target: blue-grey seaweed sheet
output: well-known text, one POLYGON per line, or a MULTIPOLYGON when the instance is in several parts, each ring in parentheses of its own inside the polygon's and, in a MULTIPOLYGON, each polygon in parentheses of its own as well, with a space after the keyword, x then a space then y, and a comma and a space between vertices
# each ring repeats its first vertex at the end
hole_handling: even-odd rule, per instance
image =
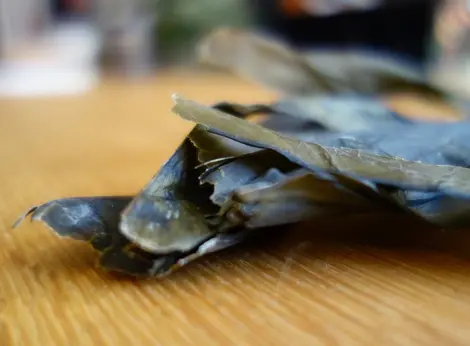
POLYGON ((100 253, 99 262, 100 268, 140 276, 164 276, 199 257, 240 243, 256 230, 269 226, 288 224, 332 214, 408 213, 447 230, 469 226, 470 192, 470 145, 467 140, 470 134, 470 122, 466 120, 450 123, 411 120, 392 111, 375 98, 346 95, 283 99, 271 105, 242 105, 226 102, 216 104, 210 107, 175 95, 173 112, 197 124, 175 153, 143 189, 135 196, 78 197, 53 200, 28 211, 34 219, 43 221, 59 235, 87 241, 100 253), (243 118, 259 111, 267 116, 259 125, 243 118))

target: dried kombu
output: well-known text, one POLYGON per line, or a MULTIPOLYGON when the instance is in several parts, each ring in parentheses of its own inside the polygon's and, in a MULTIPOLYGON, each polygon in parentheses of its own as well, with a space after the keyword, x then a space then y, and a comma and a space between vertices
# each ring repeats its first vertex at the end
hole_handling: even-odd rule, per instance
POLYGON ((202 43, 199 53, 204 60, 223 66, 283 92, 284 96, 271 104, 239 104, 225 100, 209 106, 175 95, 173 112, 196 125, 174 153, 143 189, 134 196, 65 198, 51 201, 27 211, 33 220, 43 221, 59 235, 89 242, 99 253, 99 263, 102 268, 138 276, 163 276, 201 256, 238 244, 265 227, 290 224, 327 215, 362 214, 406 214, 445 229, 463 228, 470 225, 470 128, 470 122, 466 120, 450 123, 411 120, 387 108, 377 96, 384 93, 410 89, 426 94, 431 93, 451 102, 456 100, 403 66, 384 63, 353 55, 306 58, 281 45, 246 34, 233 31, 223 31, 210 36, 202 43), (260 114, 264 117, 257 123, 246 120, 252 114, 260 114), (233 40, 224 42, 228 34, 233 40))

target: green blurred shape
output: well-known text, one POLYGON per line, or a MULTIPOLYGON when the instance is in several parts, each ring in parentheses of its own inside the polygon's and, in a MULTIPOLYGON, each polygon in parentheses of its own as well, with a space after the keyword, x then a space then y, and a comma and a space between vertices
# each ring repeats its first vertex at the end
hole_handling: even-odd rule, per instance
POLYGON ((153 0, 157 16, 156 33, 157 55, 160 64, 187 64, 193 61, 195 45, 205 35, 214 29, 223 26, 228 26, 238 28, 246 28, 252 25, 253 21, 253 15, 248 0, 153 0))

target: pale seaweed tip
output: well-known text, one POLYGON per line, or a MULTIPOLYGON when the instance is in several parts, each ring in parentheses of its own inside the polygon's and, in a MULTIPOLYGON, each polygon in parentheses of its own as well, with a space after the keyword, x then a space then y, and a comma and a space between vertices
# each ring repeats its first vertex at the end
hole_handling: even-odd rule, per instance
POLYGON ((38 206, 37 205, 30 208, 24 213, 15 221, 11 227, 11 229, 14 229, 18 227, 23 221, 26 218, 35 212, 38 208, 38 206))
POLYGON ((175 104, 178 104, 183 98, 177 93, 173 93, 171 96, 171 97, 175 104))

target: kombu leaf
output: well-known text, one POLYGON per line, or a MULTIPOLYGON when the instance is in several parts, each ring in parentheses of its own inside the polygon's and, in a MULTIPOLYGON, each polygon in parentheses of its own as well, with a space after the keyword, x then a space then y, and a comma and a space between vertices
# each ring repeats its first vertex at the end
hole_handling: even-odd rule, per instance
POLYGON ((408 212, 395 203, 385 196, 365 186, 358 190, 355 185, 342 183, 333 176, 318 175, 304 169, 299 168, 286 172, 282 172, 275 168, 269 168, 265 174, 249 182, 235 186, 228 193, 217 196, 223 204, 221 211, 226 216, 226 228, 237 226, 253 228, 276 226, 312 219, 319 216, 342 213, 372 213, 376 212, 397 213, 408 212))
MULTIPOLYGON (((200 127, 195 126, 191 132, 171 157, 124 210, 121 215, 120 230, 124 236, 144 250, 156 254, 161 254, 174 252, 191 253, 198 250, 200 246, 216 236, 218 231, 217 224, 209 222, 210 216, 218 213, 218 205, 210 200, 214 187, 199 183, 200 171, 198 167, 206 162, 207 158, 222 159, 260 149, 250 147, 229 139, 203 131, 200 127)), ((210 240, 214 246, 220 247, 216 240, 210 240)), ((229 238, 222 238, 220 242, 229 243, 229 238)), ((231 189, 226 184, 224 188, 231 189)))
POLYGON ((188 252, 212 236, 215 232, 208 225, 205 219, 205 214, 212 213, 217 209, 210 203, 210 192, 199 185, 197 173, 195 168, 199 163, 196 150, 188 136, 170 158, 123 211, 121 217, 120 228, 123 235, 146 251, 158 254, 176 251, 188 252))
MULTIPOLYGON (((229 162, 218 165, 220 166, 211 167, 201 174, 200 179, 201 183, 211 183, 214 187, 214 191, 211 197, 212 201, 221 206, 226 203, 231 196, 246 187, 255 188, 260 188, 270 181, 277 182, 277 179, 289 179, 292 172, 295 176, 301 172, 308 172, 306 169, 299 169, 299 166, 277 152, 270 150, 261 150, 255 153, 244 155, 233 158, 229 162)), ((309 172, 311 179, 316 180, 328 181, 336 189, 346 189, 350 192, 362 197, 379 205, 387 205, 398 209, 398 205, 390 198, 388 190, 385 194, 374 186, 360 182, 342 175, 332 173, 320 175, 309 172)), ((322 183, 322 187, 326 183, 322 183)))
MULTIPOLYGON (((466 144, 470 124, 465 121, 453 124, 418 122, 403 123, 399 129, 370 124, 372 129, 365 131, 341 132, 337 134, 323 130, 325 136, 310 136, 317 140, 317 144, 326 144, 340 148, 353 148, 362 151, 380 153, 389 160, 396 160, 390 153, 396 154, 409 160, 424 161, 430 166, 452 172, 454 165, 457 170, 470 166, 469 152, 470 146, 466 144), (399 132, 400 136, 395 135, 399 132)), ((343 172, 336 173, 330 170, 328 174, 334 177, 339 184, 368 198, 384 203, 384 198, 390 202, 388 207, 417 215, 432 223, 444 228, 450 229, 468 226, 470 221, 467 211, 470 206, 468 195, 457 187, 450 191, 437 180, 434 187, 415 190, 412 185, 411 189, 406 181, 389 184, 380 182, 381 178, 369 180, 365 177, 353 177, 343 172)), ((243 217, 245 224, 249 224, 248 217, 246 213, 243 217)), ((444 171, 442 180, 445 182, 447 178, 444 171)), ((419 167, 423 167, 420 162, 415 162, 419 167)), ((423 165, 425 174, 427 165, 423 165)))
POLYGON ((406 160, 389 155, 381 155, 361 150, 339 147, 328 147, 285 136, 256 124, 251 123, 197 103, 174 95, 175 105, 172 110, 185 119, 203 125, 210 132, 227 137, 245 144, 261 148, 270 149, 278 152, 299 165, 314 171, 324 171, 333 172, 361 180, 366 179, 374 182, 399 188, 433 192, 434 191, 441 191, 451 195, 466 197, 470 195, 470 170, 465 167, 446 165, 435 165, 406 160))
POLYGON ((264 40, 257 36, 248 34, 238 30, 228 29, 220 29, 203 39, 197 48, 198 59, 201 63, 208 64, 221 68, 229 69, 233 72, 246 78, 270 87, 282 93, 300 95, 309 94, 315 91, 330 92, 337 90, 340 86, 337 81, 328 78, 319 71, 310 68, 309 62, 303 56, 296 54, 290 49, 276 42, 264 40))
POLYGON ((252 230, 269 227, 291 224, 304 221, 311 221, 324 216, 370 214, 403 214, 403 210, 387 203, 379 203, 356 194, 337 184, 335 180, 319 176, 305 170, 300 169, 286 174, 273 170, 267 172, 265 176, 250 184, 245 185, 236 190, 227 203, 227 207, 222 209, 228 224, 226 228, 236 225, 252 230))
MULTIPOLYGON (((143 257, 137 249, 132 250, 132 244, 120 234, 118 224, 119 224, 120 214, 133 198, 129 196, 99 196, 95 197, 76 197, 53 200, 32 208, 16 223, 15 228, 25 217, 30 216, 32 221, 39 221, 45 224, 57 235, 87 242, 100 253, 98 261, 101 268, 108 271, 119 272, 135 276, 149 276, 151 270, 156 271, 158 265, 162 262, 161 258, 147 254, 143 257)), ((159 270, 164 272, 169 269, 160 265, 159 270)))
POLYGON ((271 169, 275 168, 282 172, 289 172, 298 166, 277 153, 269 150, 263 150, 249 154, 236 157, 228 163, 224 164, 201 175, 200 180, 202 184, 208 183, 214 186, 214 191, 211 196, 212 201, 221 207, 235 190, 257 179, 271 169))
POLYGON ((390 110, 379 98, 345 94, 347 95, 323 96, 285 97, 269 105, 248 104, 244 105, 236 103, 224 102, 222 107, 213 107, 213 108, 244 119, 255 111, 265 115, 265 119, 256 122, 264 127, 296 137, 311 136, 316 133, 370 130, 380 127, 384 127, 396 125, 411 125, 418 122, 390 110))
MULTIPOLYGON (((281 211, 282 205, 273 206, 273 201, 263 200, 263 189, 270 186, 273 195, 280 193, 276 196, 278 204, 287 203, 293 207, 295 201, 286 199, 292 190, 279 188, 282 184, 278 186, 269 185, 269 182, 278 179, 282 180, 292 178, 284 174, 300 168, 282 155, 272 150, 260 149, 257 152, 235 156, 231 156, 221 160, 217 159, 205 163, 206 169, 199 178, 202 183, 208 183, 214 186, 214 191, 211 198, 214 203, 221 206, 221 214, 228 216, 222 229, 226 230, 239 226, 246 226, 252 224, 266 223, 266 225, 272 225, 289 223, 293 219, 297 220, 300 214, 304 218, 314 217, 317 212, 336 208, 344 213, 345 209, 337 198, 337 206, 330 203, 331 209, 321 205, 303 204, 306 200, 299 200, 298 213, 294 213, 292 218, 286 218, 282 220, 275 215, 271 215, 272 221, 267 213, 261 213, 265 217, 257 223, 253 221, 257 214, 246 213, 240 218, 231 218, 227 211, 234 205, 239 206, 235 214, 240 216, 246 208, 260 210, 266 205, 267 210, 274 208, 281 211), (240 193, 247 189, 253 192, 252 200, 243 202, 244 206, 234 201, 240 193), (312 209, 312 215, 308 217, 307 208, 312 209), (257 205, 249 207, 250 203, 257 205)), ((390 189, 384 193, 376 187, 341 175, 329 174, 327 184, 324 176, 310 174, 309 178, 314 181, 318 179, 321 183, 318 187, 328 186, 330 194, 347 198, 353 194, 370 205, 402 212, 405 211, 410 212, 392 198, 390 189), (349 195, 343 192, 348 189, 349 195)), ((232 105, 236 109, 243 109, 244 105, 225 103, 224 111, 233 114, 232 105)), ((198 135, 204 138, 211 136, 198 125, 198 135)), ((312 184, 313 191, 308 192, 309 196, 321 191, 315 191, 312 184)), ((226 143, 234 140, 226 138, 226 143)), ((211 145, 212 149, 218 145, 211 145)), ((224 137, 218 136, 217 140, 224 137)), ((246 109, 252 108, 248 105, 246 109)), ((243 111, 244 115, 249 113, 243 111)))
MULTIPOLYGON (((289 117, 290 122, 296 119, 309 121, 319 125, 325 130, 338 132, 368 130, 381 126, 382 127, 399 124, 409 125, 415 121, 404 117, 391 110, 378 98, 354 95, 338 95, 336 96, 319 96, 283 98, 271 105, 275 112, 289 117)), ((263 124, 264 127, 270 127, 263 124)))
POLYGON ((381 56, 371 52, 367 53, 356 50, 331 50, 307 53, 298 52, 283 42, 246 31, 235 29, 223 28, 215 30, 204 38, 199 45, 197 52, 199 62, 222 68, 288 95, 308 95, 333 94, 347 92, 353 92, 361 94, 379 94, 392 93, 396 91, 412 91, 425 95, 446 99, 450 96, 439 87, 426 79, 424 73, 417 72, 417 69, 402 58, 381 56))
POLYGON ((309 200, 318 204, 330 204, 351 206, 363 208, 368 208, 379 207, 380 204, 375 203, 376 201, 371 200, 360 195, 342 185, 337 183, 334 179, 326 179, 302 168, 283 175, 285 176, 271 184, 265 184, 261 187, 258 181, 254 186, 245 185, 235 191, 234 200, 250 203, 258 203, 261 201, 282 203, 284 200, 300 198, 305 201, 309 200))
POLYGON ((215 160, 234 157, 259 150, 258 148, 249 146, 232 140, 228 138, 209 133, 196 125, 195 127, 188 136, 188 138, 197 150, 197 157, 200 164, 215 160))
POLYGON ((28 216, 34 221, 39 221, 45 224, 57 235, 87 242, 99 253, 98 264, 101 269, 111 272, 117 272, 138 277, 163 277, 200 257, 240 243, 248 236, 243 232, 216 235, 191 251, 186 253, 176 251, 171 253, 163 254, 155 254, 144 251, 121 234, 119 224, 121 213, 133 198, 129 196, 110 196, 98 197, 77 197, 56 199, 30 209, 14 224, 15 228, 28 216))
POLYGON ((15 228, 28 216, 34 221, 39 221, 45 224, 60 236, 88 242, 98 251, 103 251, 112 244, 112 237, 116 232, 120 213, 131 201, 133 197, 127 196, 117 197, 106 196, 102 197, 85 197, 63 198, 50 201, 41 205, 30 208, 13 226, 15 228))

